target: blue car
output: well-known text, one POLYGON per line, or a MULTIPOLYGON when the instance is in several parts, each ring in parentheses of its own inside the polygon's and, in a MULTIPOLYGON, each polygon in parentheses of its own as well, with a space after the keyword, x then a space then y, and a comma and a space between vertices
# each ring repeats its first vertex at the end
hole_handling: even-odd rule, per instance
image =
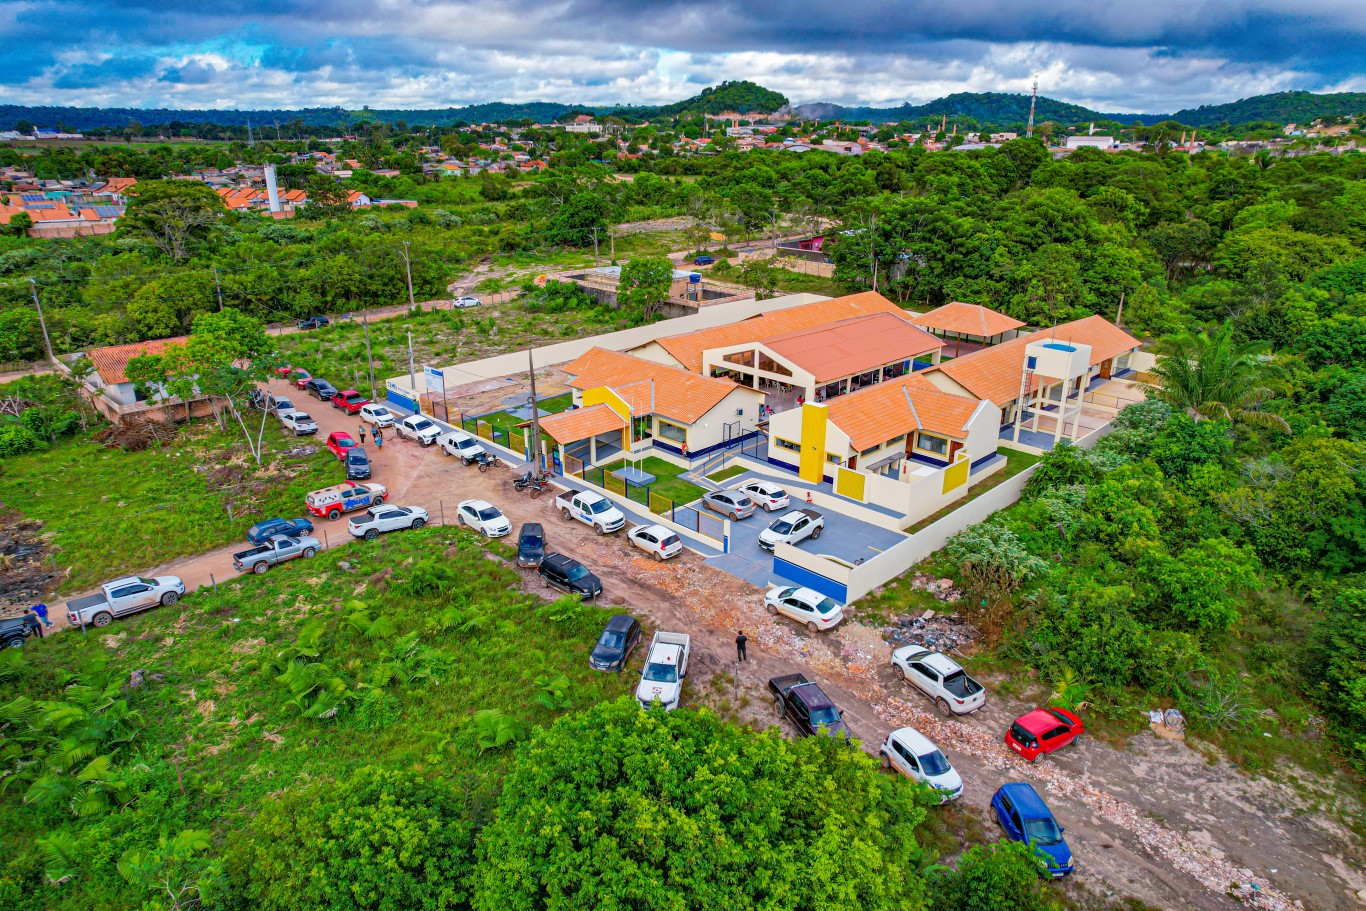
POLYGON ((716 260, 714 257, 707 255, 696 256, 692 263, 699 266, 715 264, 716 260))
POLYGON ((1075 869, 1071 851, 1063 836, 1064 828, 1058 825, 1050 810, 1032 786, 1028 783, 1016 782, 1003 785, 993 795, 991 803, 999 823, 1009 839, 1032 845, 1045 863, 1048 874, 1056 879, 1070 875, 1075 869))
POLYGON ((314 527, 311 521, 305 518, 293 519, 274 518, 252 525, 246 535, 248 541, 253 544, 259 545, 265 542, 275 535, 284 535, 292 537, 311 534, 314 527))

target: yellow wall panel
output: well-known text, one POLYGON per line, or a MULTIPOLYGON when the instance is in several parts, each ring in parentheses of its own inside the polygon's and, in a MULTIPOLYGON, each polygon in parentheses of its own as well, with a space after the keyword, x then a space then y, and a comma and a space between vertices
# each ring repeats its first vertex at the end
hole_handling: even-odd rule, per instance
POLYGON ((836 469, 835 481, 837 494, 862 502, 865 502, 865 494, 866 478, 862 473, 842 467, 836 469))
POLYGON ((828 420, 828 411, 826 405, 808 402, 803 404, 801 418, 801 448, 799 464, 799 478, 810 483, 818 483, 823 480, 825 468, 825 445, 828 420))

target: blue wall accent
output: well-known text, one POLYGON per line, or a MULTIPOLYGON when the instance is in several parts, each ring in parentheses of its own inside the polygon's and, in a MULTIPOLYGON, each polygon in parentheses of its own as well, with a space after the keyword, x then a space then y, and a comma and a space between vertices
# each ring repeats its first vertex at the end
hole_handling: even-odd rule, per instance
POLYGON ((770 456, 766 459, 770 464, 795 473, 799 472, 799 467, 774 458, 770 456))
MULTIPOLYGON (((738 448, 762 435, 756 430, 700 450, 689 450, 686 458, 693 461, 724 450, 738 448)), ((652 441, 652 447, 660 449, 679 457, 684 458, 680 447, 661 442, 657 436, 652 441)))
POLYGON ((997 452, 993 452, 971 463, 970 468, 970 472, 973 471, 997 458, 998 454, 997 452))
POLYGON ((773 560, 773 571, 776 575, 789 580, 800 586, 810 588, 833 599, 842 605, 847 604, 847 586, 824 576, 775 556, 773 560))
POLYGON ((937 468, 943 468, 950 464, 947 460, 939 460, 917 453, 911 453, 908 457, 909 460, 931 466, 937 468))
POLYGON ((387 401, 417 414, 418 408, 418 404, 413 401, 390 390, 385 393, 387 401))

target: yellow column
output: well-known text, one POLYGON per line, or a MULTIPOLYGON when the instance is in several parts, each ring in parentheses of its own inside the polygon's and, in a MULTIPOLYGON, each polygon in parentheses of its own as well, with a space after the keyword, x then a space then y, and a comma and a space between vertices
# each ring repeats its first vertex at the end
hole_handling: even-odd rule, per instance
POLYGON ((828 411, 826 404, 807 402, 802 405, 799 474, 801 479, 810 483, 820 483, 823 479, 826 451, 826 438, 828 411))

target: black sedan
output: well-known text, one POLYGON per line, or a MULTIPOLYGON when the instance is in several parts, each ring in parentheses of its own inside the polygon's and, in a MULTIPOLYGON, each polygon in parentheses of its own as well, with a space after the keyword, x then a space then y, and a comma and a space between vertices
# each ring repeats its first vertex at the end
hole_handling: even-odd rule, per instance
POLYGON ((625 667, 633 650, 639 643, 641 636, 641 628, 637 620, 628 615, 616 615, 610 619, 590 655, 589 664, 593 669, 608 672, 619 672, 625 667))
POLYGON ((353 447, 346 450, 345 462, 346 466, 346 480, 366 480, 371 478, 371 462, 365 449, 358 447, 353 447))
POLYGON ((304 388, 307 393, 317 398, 321 401, 329 401, 338 394, 338 390, 329 382, 323 379, 313 378, 308 381, 304 388))

